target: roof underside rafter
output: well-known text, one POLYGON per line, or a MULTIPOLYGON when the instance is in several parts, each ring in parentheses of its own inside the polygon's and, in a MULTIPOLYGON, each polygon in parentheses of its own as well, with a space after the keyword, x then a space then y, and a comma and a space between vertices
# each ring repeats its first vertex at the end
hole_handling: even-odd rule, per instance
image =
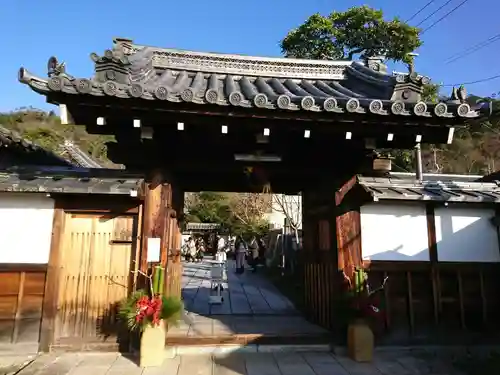
POLYGON ((467 103, 465 89, 454 90, 449 100, 434 104, 421 101, 423 86, 431 80, 412 71, 408 74, 388 74, 382 60, 374 58, 364 62, 303 60, 280 58, 270 58, 196 52, 148 47, 134 44, 130 40, 116 39, 113 49, 105 51, 104 55, 90 54, 95 66, 95 75, 90 79, 74 77, 66 73, 64 64, 58 64, 54 57, 49 60, 48 78, 36 77, 21 67, 19 78, 21 82, 27 84, 35 91, 44 95, 61 98, 61 94, 116 98, 175 103, 187 103, 287 111, 321 112, 334 114, 368 114, 408 119, 412 117, 433 119, 474 118, 489 114, 491 110, 488 102, 472 106, 467 103))

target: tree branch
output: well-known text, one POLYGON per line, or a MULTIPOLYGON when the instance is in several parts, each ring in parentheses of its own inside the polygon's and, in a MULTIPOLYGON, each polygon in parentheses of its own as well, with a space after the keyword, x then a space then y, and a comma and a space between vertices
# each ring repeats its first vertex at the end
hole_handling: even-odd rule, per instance
POLYGON ((355 54, 357 54, 362 52, 366 49, 365 48, 360 48, 362 47, 355 49, 351 50, 348 54, 348 60, 352 60, 355 54))
POLYGON ((280 212, 285 215, 291 227, 296 230, 298 228, 301 221, 301 201, 300 196, 282 195, 276 194, 272 196, 275 203, 276 203, 280 212), (293 200, 296 199, 296 201, 293 200))

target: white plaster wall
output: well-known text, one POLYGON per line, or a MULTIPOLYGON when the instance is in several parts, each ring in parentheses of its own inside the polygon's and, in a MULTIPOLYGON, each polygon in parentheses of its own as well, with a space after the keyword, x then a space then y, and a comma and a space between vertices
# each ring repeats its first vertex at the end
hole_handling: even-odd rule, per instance
POLYGON ((494 217, 495 213, 493 209, 489 209, 468 207, 455 207, 451 206, 436 208, 435 213, 436 234, 438 257, 438 261, 471 262, 500 262, 500 253, 498 243, 497 228, 490 222, 490 218, 494 217))
POLYGON ((42 194, 22 193, 24 194, 8 193, 0 193, 0 263, 48 263, 50 249, 54 210, 54 201, 50 198, 42 194))
POLYGON ((363 259, 368 260, 401 261, 429 261, 427 225, 425 206, 420 204, 414 205, 389 204, 385 203, 373 203, 361 207, 361 238, 363 259))

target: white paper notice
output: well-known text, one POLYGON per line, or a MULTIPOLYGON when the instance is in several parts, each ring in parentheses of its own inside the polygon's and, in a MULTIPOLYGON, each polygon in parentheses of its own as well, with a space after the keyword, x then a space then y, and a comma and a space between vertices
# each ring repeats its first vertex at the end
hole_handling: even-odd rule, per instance
POLYGON ((161 243, 160 238, 148 238, 147 243, 147 262, 159 262, 160 260, 160 245, 161 243))

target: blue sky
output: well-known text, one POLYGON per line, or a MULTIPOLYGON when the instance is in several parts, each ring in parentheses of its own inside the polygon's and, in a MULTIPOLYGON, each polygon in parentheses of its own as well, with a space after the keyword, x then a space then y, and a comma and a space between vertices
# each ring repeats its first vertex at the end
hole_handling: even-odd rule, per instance
MULTIPOLYGON (((48 58, 53 55, 66 62, 69 73, 75 76, 88 77, 92 75, 93 65, 89 57, 90 52, 101 53, 111 46, 112 38, 118 36, 130 38, 140 44, 204 51, 271 56, 280 56, 279 42, 289 30, 299 25, 313 13, 327 14, 334 10, 341 11, 353 6, 366 4, 383 10, 387 17, 399 16, 406 20, 429 0, 386 0, 370 1, 318 0, 259 0, 247 1, 211 0, 172 1, 88 0, 83 1, 23 0, 2 0, 0 31, 0 41, 3 46, 3 57, 0 61, 0 82, 1 88, 0 111, 8 111, 23 106, 32 106, 43 109, 53 109, 42 98, 17 81, 17 70, 22 66, 39 75, 45 75, 48 58)), ((500 0, 469 0, 464 6, 423 35, 424 45, 420 50, 416 65, 418 71, 431 77, 433 81, 448 84, 473 81, 500 74, 500 41, 452 64, 446 65, 445 60, 454 54, 500 32, 498 17, 500 13, 500 0)), ((500 79, 467 86, 468 91, 481 95, 489 95, 500 90, 500 79)), ((462 1, 453 0, 447 8, 421 26, 427 26, 462 1)), ((427 9, 430 13, 446 1, 437 0, 427 9)), ((411 22, 416 24, 427 15, 427 10, 411 22)), ((447 94, 452 88, 446 87, 442 91, 447 94)))

